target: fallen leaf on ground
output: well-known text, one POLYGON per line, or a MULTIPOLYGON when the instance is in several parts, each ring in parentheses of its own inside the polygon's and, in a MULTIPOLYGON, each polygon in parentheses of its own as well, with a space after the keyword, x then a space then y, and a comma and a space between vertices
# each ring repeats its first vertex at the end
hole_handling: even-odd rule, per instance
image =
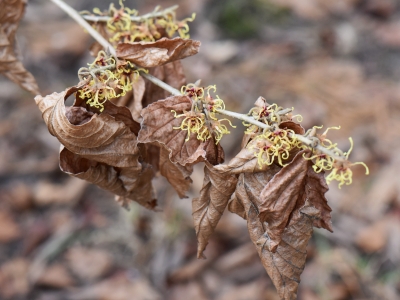
POLYGON ((40 93, 35 79, 32 74, 27 71, 17 57, 14 50, 15 46, 15 35, 19 22, 23 15, 26 3, 27 2, 22 0, 12 1, 0 0, 0 5, 1 9, 0 14, 0 73, 4 74, 8 78, 18 84, 25 89, 36 95, 40 93))
POLYGON ((86 287, 81 288, 76 291, 66 293, 68 294, 67 299, 74 300, 100 299, 109 300, 158 300, 165 299, 154 289, 153 289, 148 281, 144 279, 134 279, 132 280, 128 274, 122 273, 100 282, 86 287))
POLYGON ((192 212, 198 244, 197 255, 198 258, 205 258, 203 253, 208 243, 209 238, 214 231, 236 187, 237 179, 235 175, 227 174, 222 174, 215 171, 213 166, 207 162, 204 171, 204 178, 203 187, 200 192, 200 196, 198 198, 194 198, 192 202, 192 212))
POLYGON ((36 282, 37 285, 39 285, 48 287, 53 288, 58 288, 62 289, 73 286, 75 283, 73 279, 64 266, 65 265, 59 264, 55 264, 46 268, 42 274, 36 282))
POLYGON ((362 229, 355 238, 356 244, 366 252, 371 253, 379 251, 383 249, 387 245, 389 229, 388 227, 389 225, 387 219, 382 219, 384 220, 377 221, 370 225, 362 229))
POLYGON ((0 243, 7 243, 17 239, 21 236, 21 231, 18 224, 14 219, 12 213, 4 210, 0 210, 0 243))
POLYGON ((15 258, 1 265, 0 270, 0 294, 3 298, 8 299, 17 299, 27 294, 29 290, 29 284, 27 275, 29 267, 29 263, 26 259, 20 258, 15 258))
POLYGON ((163 38, 154 42, 147 42, 119 43, 117 47, 117 57, 130 61, 139 67, 148 68, 159 66, 173 61, 178 60, 197 54, 201 43, 198 41, 187 39, 183 39, 178 37, 173 39, 163 38))
POLYGON ((108 272, 109 272, 112 266, 112 259, 107 251, 98 249, 91 249, 80 247, 75 247, 68 250, 66 257, 69 267, 75 275, 84 280, 91 281, 103 276, 108 272))
POLYGON ((87 186, 87 182, 74 178, 70 178, 62 184, 56 184, 45 182, 40 181, 36 186, 34 190, 34 196, 33 194, 34 201, 37 205, 42 206, 53 204, 65 204, 73 206, 80 199, 83 194, 85 189, 87 186))

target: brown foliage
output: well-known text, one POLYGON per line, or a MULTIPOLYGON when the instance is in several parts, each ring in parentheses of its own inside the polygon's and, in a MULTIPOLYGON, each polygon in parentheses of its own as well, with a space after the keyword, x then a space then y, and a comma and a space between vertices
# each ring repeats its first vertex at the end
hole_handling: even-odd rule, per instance
POLYGON ((118 44, 117 49, 117 57, 130 61, 136 65, 141 67, 148 68, 159 66, 170 62, 178 60, 197 54, 200 46, 200 42, 188 39, 183 39, 178 37, 173 39, 163 38, 154 42, 144 42, 122 43, 118 44))
POLYGON ((142 128, 139 134, 138 140, 142 143, 154 143, 159 144, 167 149, 170 153, 169 157, 173 163, 178 163, 183 166, 201 161, 206 160, 215 165, 223 162, 224 155, 221 145, 216 145, 213 138, 209 139, 204 142, 198 140, 193 134, 188 141, 185 141, 187 134, 186 132, 178 129, 173 129, 180 127, 183 117, 179 118, 175 118, 171 110, 175 111, 180 114, 191 109, 191 100, 186 96, 172 96, 168 98, 154 103, 145 108, 142 112, 143 120, 141 124, 142 128))
POLYGON ((237 179, 235 175, 226 174, 222 174, 216 171, 214 166, 208 163, 207 162, 204 171, 204 182, 198 198, 194 198, 192 202, 192 212, 198 243, 197 258, 205 258, 203 253, 208 243, 209 238, 214 231, 236 187, 237 179))
POLYGON ((4 74, 8 78, 18 84, 25 89, 36 95, 39 94, 39 89, 35 80, 31 73, 26 70, 15 54, 15 35, 19 22, 23 15, 26 3, 26 1, 20 0, 0 0, 0 8, 1 6, 0 15, 0 73, 4 74))
MULTIPOLYGON (((270 167, 265 164, 259 165, 257 159, 254 154, 254 150, 246 148, 242 148, 240 152, 226 165, 219 165, 215 166, 215 169, 222 173, 228 172, 233 174, 248 173, 261 172, 266 170, 270 167)), ((248 143, 251 148, 252 144, 257 144, 257 141, 253 140, 248 143)))
POLYGON ((252 174, 246 173, 240 175, 235 193, 235 198, 230 204, 230 210, 247 219, 248 229, 251 239, 256 247, 264 267, 271 278, 276 288, 281 299, 296 299, 298 285, 300 281, 300 276, 305 266, 306 254, 306 246, 312 234, 313 219, 321 218, 319 210, 312 206, 308 202, 301 208, 299 208, 294 212, 300 216, 291 220, 283 233, 282 238, 274 253, 269 251, 271 241, 268 232, 268 224, 259 220, 259 210, 260 204, 259 195, 264 188, 277 172, 277 169, 272 168, 265 172, 252 174))
POLYGON ((161 175, 165 177, 178 194, 180 198, 187 198, 186 193, 189 189, 192 182, 190 176, 194 169, 190 166, 182 166, 176 163, 171 162, 169 158, 169 153, 165 148, 160 148, 159 167, 161 175))
POLYGON ((153 172, 147 164, 139 162, 139 151, 135 134, 138 125, 132 118, 128 108, 119 107, 107 102, 104 112, 100 115, 85 111, 83 107, 74 107, 66 110, 64 102, 69 95, 77 91, 77 86, 60 93, 54 93, 46 97, 38 96, 35 99, 51 134, 57 137, 66 149, 62 149, 60 153, 60 165, 62 170, 72 175, 96 184, 103 188, 121 196, 120 201, 123 206, 127 206, 127 199, 133 200, 148 208, 154 208, 156 204, 151 183, 153 172))

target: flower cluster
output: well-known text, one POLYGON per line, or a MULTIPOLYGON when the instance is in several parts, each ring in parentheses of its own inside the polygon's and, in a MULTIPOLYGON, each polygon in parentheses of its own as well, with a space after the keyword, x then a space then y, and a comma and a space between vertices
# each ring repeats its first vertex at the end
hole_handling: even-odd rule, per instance
POLYGON ((101 113, 104 109, 104 105, 105 101, 125 95, 128 91, 132 90, 132 82, 136 80, 139 75, 139 71, 146 71, 142 69, 135 69, 133 64, 128 61, 117 60, 103 51, 100 51, 92 64, 88 64, 88 68, 81 68, 78 73, 80 79, 87 82, 79 92, 79 96, 87 102, 92 107, 98 108, 101 113))
POLYGON ((180 129, 188 132, 186 140, 188 141, 192 133, 197 134, 196 138, 204 142, 214 136, 217 145, 224 135, 230 133, 226 125, 221 122, 227 121, 230 126, 234 127, 228 119, 218 119, 216 116, 218 110, 222 110, 226 107, 223 101, 217 94, 214 98, 211 94, 211 91, 216 92, 216 86, 199 87, 194 84, 189 84, 181 88, 181 93, 187 96, 191 99, 192 105, 191 111, 178 115, 174 110, 175 118, 185 117, 179 127, 174 127, 174 129, 180 129))
POLYGON ((316 130, 322 128, 322 126, 319 127, 315 126, 305 134, 307 136, 311 136, 311 138, 315 135, 316 144, 311 146, 302 145, 302 148, 313 150, 313 155, 307 159, 313 161, 313 168, 316 173, 323 171, 331 171, 329 175, 326 178, 327 184, 334 180, 339 181, 339 189, 343 185, 350 185, 352 182, 352 171, 350 168, 355 165, 362 165, 365 167, 367 176, 369 174, 369 170, 366 164, 362 162, 351 163, 348 159, 353 147, 353 142, 352 138, 349 138, 350 142, 350 149, 346 152, 344 152, 337 147, 337 143, 333 143, 331 140, 327 139, 327 134, 330 129, 340 129, 340 127, 328 127, 323 134, 316 134, 316 130), (322 151, 325 149, 329 151, 322 151), (327 154, 331 152, 331 155, 327 154))
MULTIPOLYGON (((291 112, 293 108, 290 110, 284 109, 276 104, 269 105, 266 103, 260 106, 256 106, 251 109, 248 114, 250 116, 255 120, 271 126, 274 125, 278 125, 282 122, 287 121, 291 121, 295 118, 297 122, 301 122, 303 118, 301 115, 295 115, 293 116, 291 112)), ((242 122, 244 126, 248 127, 244 134, 253 134, 259 132, 259 127, 255 125, 246 122, 242 122)))
MULTIPOLYGON (((196 18, 194 13, 191 18, 186 18, 182 20, 178 21, 175 14, 174 8, 167 9, 163 11, 158 11, 159 7, 156 8, 153 12, 142 17, 138 16, 138 11, 124 6, 122 0, 119 1, 120 7, 118 10, 112 3, 107 11, 103 12, 96 8, 92 11, 95 15, 103 17, 108 17, 105 30, 106 29, 110 42, 116 44, 120 42, 150 41, 154 41, 164 36, 171 37, 177 33, 182 38, 189 38, 189 29, 188 22, 191 22, 196 18)), ((87 15, 91 15, 91 13, 87 11, 83 11, 82 14, 87 15)))
POLYGON ((263 164, 271 165, 275 160, 279 165, 284 166, 284 161, 288 159, 292 150, 298 148, 299 143, 295 137, 293 130, 287 129, 283 129, 275 128, 272 130, 267 130, 262 134, 258 135, 253 139, 254 143, 249 144, 249 149, 254 149, 260 169, 263 164))

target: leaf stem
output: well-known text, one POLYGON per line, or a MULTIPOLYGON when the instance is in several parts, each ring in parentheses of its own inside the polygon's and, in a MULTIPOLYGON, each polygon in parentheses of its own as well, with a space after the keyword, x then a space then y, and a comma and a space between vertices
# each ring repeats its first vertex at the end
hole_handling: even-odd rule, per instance
MULTIPOLYGON (((158 12, 159 7, 156 7, 154 11, 150 13, 140 16, 132 16, 130 17, 131 21, 137 22, 141 22, 151 18, 155 18, 164 16, 170 13, 175 13, 175 10, 180 6, 176 5, 175 5, 158 12)), ((82 17, 86 20, 92 22, 106 22, 110 19, 112 19, 112 17, 106 16, 101 16, 83 15, 82 17)))

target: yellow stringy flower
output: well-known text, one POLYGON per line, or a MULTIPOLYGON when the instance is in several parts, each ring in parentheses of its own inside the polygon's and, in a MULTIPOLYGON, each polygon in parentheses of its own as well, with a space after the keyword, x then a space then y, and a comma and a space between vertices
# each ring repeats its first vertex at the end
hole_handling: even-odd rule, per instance
POLYGON ((297 142, 295 138, 288 136, 288 133, 294 134, 295 133, 291 130, 278 129, 274 131, 267 131, 262 134, 255 137, 254 140, 257 142, 249 147, 251 149, 255 149, 255 156, 257 157, 258 163, 260 167, 264 164, 271 165, 276 158, 279 165, 284 166, 284 160, 287 160, 289 158, 291 150, 297 147, 297 142))
POLYGON ((340 161, 336 161, 333 163, 333 167, 332 171, 326 178, 328 185, 331 181, 335 180, 339 182, 339 189, 340 189, 342 185, 350 185, 352 182, 352 176, 353 172, 350 168, 355 165, 362 165, 365 167, 367 176, 369 174, 369 170, 366 164, 362 162, 350 163, 348 160, 349 155, 351 152, 353 148, 353 142, 352 138, 349 138, 351 146, 347 153, 344 153, 344 159, 346 160, 340 161))
POLYGON ((100 51, 92 64, 88 64, 88 68, 80 68, 81 73, 80 78, 84 80, 90 79, 89 81, 79 92, 80 97, 85 100, 90 106, 98 108, 101 113, 104 109, 104 105, 105 101, 125 95, 128 91, 132 90, 132 84, 139 76, 139 71, 146 71, 143 69, 135 69, 133 63, 126 61, 120 61, 116 62, 115 58, 106 54, 104 51, 100 51))
MULTIPOLYGON (((125 7, 122 0, 119 1, 120 8, 118 9, 112 4, 110 4, 108 11, 104 12, 97 8, 93 9, 93 13, 96 15, 109 17, 106 24, 106 30, 110 37, 109 41, 115 45, 120 42, 126 42, 145 41, 154 42, 162 37, 162 32, 165 32, 167 36, 171 38, 177 33, 180 37, 185 39, 190 38, 189 34, 189 27, 188 22, 192 22, 195 18, 196 14, 194 12, 190 18, 186 18, 180 21, 176 20, 175 10, 166 10, 165 13, 160 12, 158 6, 153 12, 155 14, 153 17, 151 13, 137 21, 132 21, 131 17, 137 17, 139 11, 125 7)), ((90 15, 91 13, 87 11, 83 11, 82 14, 90 15)), ((94 24, 95 28, 98 25, 94 24)))
POLYGON ((231 120, 226 119, 222 119, 218 120, 216 119, 211 121, 211 126, 213 134, 214 132, 215 138, 215 143, 218 144, 219 142, 225 134, 230 134, 230 132, 227 127, 227 126, 221 123, 223 121, 227 121, 231 127, 235 128, 230 121, 231 120))
POLYGON ((170 111, 174 113, 174 118, 179 118, 184 117, 179 127, 173 127, 173 129, 180 129, 184 131, 187 131, 187 136, 185 140, 185 142, 189 140, 192 133, 198 134, 197 135, 197 137, 202 136, 207 136, 207 134, 205 134, 204 129, 205 119, 204 114, 200 113, 192 112, 193 111, 183 113, 178 115, 176 111, 172 110, 170 111))
POLYGON ((225 105, 222 99, 220 99, 218 95, 213 97, 210 92, 216 92, 216 87, 215 85, 204 87, 200 87, 194 84, 190 84, 181 87, 181 94, 188 96, 192 102, 192 112, 201 113, 204 117, 205 122, 202 127, 197 130, 197 139, 204 141, 214 136, 217 145, 223 136, 230 133, 226 125, 221 122, 225 121, 228 122, 231 127, 236 127, 227 119, 218 119, 216 116, 217 110, 221 109, 225 109, 225 105))

